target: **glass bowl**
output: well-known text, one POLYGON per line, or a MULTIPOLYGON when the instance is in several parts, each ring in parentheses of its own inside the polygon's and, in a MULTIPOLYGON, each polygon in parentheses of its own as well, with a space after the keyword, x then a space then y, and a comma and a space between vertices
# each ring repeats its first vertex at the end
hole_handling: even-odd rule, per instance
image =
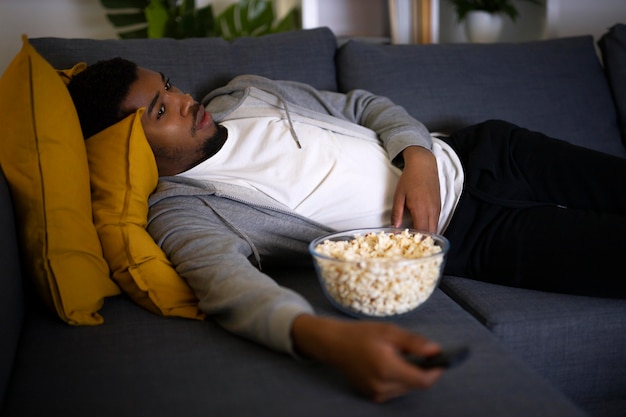
POLYGON ((371 228, 342 231, 319 237, 309 244, 309 251, 312 256, 318 278, 324 293, 332 304, 341 311, 351 316, 361 318, 387 318, 399 316, 413 311, 427 301, 438 285, 442 275, 446 257, 450 245, 448 240, 441 235, 409 229, 387 228, 371 228))

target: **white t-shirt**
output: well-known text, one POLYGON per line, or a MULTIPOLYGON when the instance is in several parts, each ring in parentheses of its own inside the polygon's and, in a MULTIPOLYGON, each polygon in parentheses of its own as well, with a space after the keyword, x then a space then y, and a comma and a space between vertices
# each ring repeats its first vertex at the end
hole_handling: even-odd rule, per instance
MULTIPOLYGON (((309 124, 304 117, 292 121, 301 145, 299 149, 291 133, 283 110, 277 108, 275 116, 266 111, 262 116, 233 119, 222 123, 228 130, 228 139, 220 151, 204 162, 179 175, 192 178, 234 184, 259 191, 299 214, 336 229, 346 229, 389 226, 394 192, 401 171, 391 163, 387 154, 377 141, 333 131, 319 127, 312 120, 309 124)), ((437 159, 441 185, 442 211, 439 223, 439 231, 443 232, 456 205, 461 191, 463 178, 460 162, 452 150, 440 140, 434 139, 433 151, 437 159)), ((405 210, 405 227, 412 225, 409 213, 405 210)))

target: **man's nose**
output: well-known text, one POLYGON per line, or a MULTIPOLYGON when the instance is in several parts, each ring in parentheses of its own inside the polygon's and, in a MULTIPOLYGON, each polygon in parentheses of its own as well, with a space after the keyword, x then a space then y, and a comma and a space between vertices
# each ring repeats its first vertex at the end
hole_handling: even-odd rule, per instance
POLYGON ((188 94, 182 94, 180 95, 181 107, 180 105, 182 115, 187 115, 193 108, 195 104, 195 100, 191 97, 191 95, 187 93, 188 94))

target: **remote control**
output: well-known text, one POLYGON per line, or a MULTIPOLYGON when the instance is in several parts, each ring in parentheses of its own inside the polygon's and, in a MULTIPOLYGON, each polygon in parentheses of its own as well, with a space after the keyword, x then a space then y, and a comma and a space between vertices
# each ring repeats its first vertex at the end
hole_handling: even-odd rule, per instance
POLYGON ((415 365, 423 369, 429 369, 438 367, 443 368, 453 368, 459 365, 465 361, 469 355, 470 351, 468 347, 464 346, 451 348, 444 348, 440 354, 428 357, 422 357, 410 355, 406 355, 405 359, 415 365))

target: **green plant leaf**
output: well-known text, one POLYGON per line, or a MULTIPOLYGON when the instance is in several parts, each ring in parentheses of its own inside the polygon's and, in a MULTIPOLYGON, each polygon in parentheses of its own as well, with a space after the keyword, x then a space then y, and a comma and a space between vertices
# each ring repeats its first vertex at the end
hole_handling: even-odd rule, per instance
POLYGON ((259 0, 244 0, 230 6, 219 15, 216 20, 220 36, 228 40, 238 37, 245 36, 259 36, 270 32, 275 17, 273 7, 271 1, 259 0))
POLYGON ((167 27, 170 20, 170 14, 166 6, 162 0, 153 0, 145 9, 145 16, 148 23, 147 34, 148 38, 161 38, 165 36, 167 27))
POLYGON ((135 13, 111 13, 106 15, 108 19, 114 27, 124 27, 141 23, 146 23, 146 18, 143 12, 137 12, 135 13))
POLYGON ((195 0, 183 0, 180 6, 180 10, 179 14, 183 16, 186 15, 193 15, 195 11, 195 0))
POLYGON ((194 37, 196 34, 195 15, 193 11, 186 11, 177 21, 177 31, 176 38, 185 38, 194 37))
POLYGON ((280 22, 275 22, 274 8, 271 0, 241 0, 227 8, 220 16, 215 17, 211 3, 202 8, 196 9, 194 0, 99 0, 106 10, 119 9, 136 9, 138 12, 125 11, 118 13, 108 13, 107 17, 114 27, 122 28, 134 25, 133 29, 118 33, 119 37, 125 39, 147 37, 153 38, 166 37, 178 38, 216 36, 221 36, 228 39, 244 36, 257 36, 282 31, 299 29, 301 25, 299 11, 294 8, 280 22), (136 27, 145 23, 147 27, 136 27))
POLYGON ((295 30, 299 29, 301 26, 301 15, 300 10, 294 8, 287 13, 279 22, 272 27, 272 32, 276 33, 295 30))
POLYGON ((143 10, 150 2, 150 0, 100 0, 101 5, 106 9, 139 9, 143 10))
POLYGON ((519 13, 516 7, 511 4, 505 4, 504 6, 503 4, 502 12, 506 14, 510 17, 512 21, 516 21, 517 17, 518 17, 519 13))
POLYGON ((212 6, 210 3, 206 7, 201 8, 196 11, 196 37, 204 37, 217 36, 216 24, 212 6))
POLYGON ((199 9, 195 9, 195 1, 190 1, 186 4, 184 3, 179 7, 170 8, 170 17, 165 34, 165 36, 180 39, 184 38, 214 36, 215 32, 215 23, 212 6, 210 4, 199 9))

